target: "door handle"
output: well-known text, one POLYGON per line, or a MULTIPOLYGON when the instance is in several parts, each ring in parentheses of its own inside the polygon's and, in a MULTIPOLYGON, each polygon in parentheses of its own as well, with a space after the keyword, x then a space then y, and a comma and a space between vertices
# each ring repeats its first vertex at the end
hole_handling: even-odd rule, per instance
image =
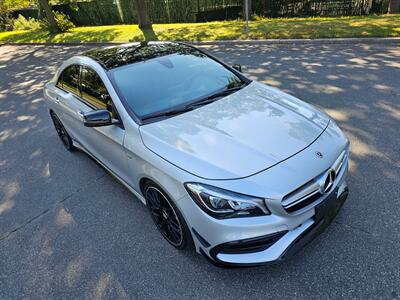
POLYGON ((77 114, 83 119, 85 114, 84 112, 79 110, 78 112, 77 110, 77 114))
POLYGON ((60 101, 59 97, 55 97, 54 100, 56 104, 59 104, 61 100, 60 101))

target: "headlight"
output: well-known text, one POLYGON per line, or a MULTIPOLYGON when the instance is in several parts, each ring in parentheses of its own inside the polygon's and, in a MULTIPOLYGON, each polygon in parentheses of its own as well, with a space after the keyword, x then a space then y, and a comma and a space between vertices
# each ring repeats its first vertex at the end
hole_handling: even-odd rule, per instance
POLYGON ((185 186, 191 197, 200 207, 205 212, 214 217, 219 219, 239 217, 244 217, 268 215, 271 214, 265 204, 264 199, 240 194, 221 189, 207 185, 196 183, 186 183, 185 186))

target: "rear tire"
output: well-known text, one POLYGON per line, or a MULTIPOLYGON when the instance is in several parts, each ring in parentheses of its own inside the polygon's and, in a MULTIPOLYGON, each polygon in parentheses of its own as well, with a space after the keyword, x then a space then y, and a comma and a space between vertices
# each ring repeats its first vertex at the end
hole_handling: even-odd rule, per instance
POLYGON ((69 151, 74 151, 77 149, 76 148, 73 144, 72 140, 68 133, 64 127, 61 121, 58 117, 54 112, 51 112, 50 114, 55 128, 57 133, 65 148, 69 151))
POLYGON ((160 187, 149 181, 143 186, 143 193, 145 197, 148 209, 157 228, 166 240, 177 249, 181 250, 190 248, 193 244, 193 241, 187 225, 181 213, 174 203, 160 187))

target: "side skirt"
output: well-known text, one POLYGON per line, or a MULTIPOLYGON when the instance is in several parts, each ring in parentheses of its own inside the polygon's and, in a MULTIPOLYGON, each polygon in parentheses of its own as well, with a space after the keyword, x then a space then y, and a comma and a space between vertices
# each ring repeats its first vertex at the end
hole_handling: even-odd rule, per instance
POLYGON ((121 178, 106 166, 89 151, 75 139, 71 139, 73 140, 73 145, 87 154, 92 158, 109 173, 123 185, 133 194, 145 205, 146 205, 146 201, 144 197, 134 189, 127 183, 121 178))

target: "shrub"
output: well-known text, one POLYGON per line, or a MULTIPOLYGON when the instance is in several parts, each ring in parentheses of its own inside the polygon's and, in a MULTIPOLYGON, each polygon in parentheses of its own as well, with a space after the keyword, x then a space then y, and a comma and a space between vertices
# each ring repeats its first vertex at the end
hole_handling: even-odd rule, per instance
MULTIPOLYGON (((70 19, 69 16, 65 14, 60 12, 54 11, 54 14, 56 22, 61 32, 64 32, 69 30, 70 29, 76 27, 70 19)), ((44 19, 40 21, 41 23, 41 27, 44 28, 49 29, 50 27, 49 23, 48 23, 47 19, 44 19)))
POLYGON ((41 28, 41 22, 35 19, 31 18, 26 19, 23 15, 19 14, 17 18, 13 20, 12 26, 13 30, 36 30, 41 28))
POLYGON ((11 15, 7 12, 2 12, 0 8, 0 31, 8 31, 13 29, 13 23, 14 19, 9 16, 11 15))

